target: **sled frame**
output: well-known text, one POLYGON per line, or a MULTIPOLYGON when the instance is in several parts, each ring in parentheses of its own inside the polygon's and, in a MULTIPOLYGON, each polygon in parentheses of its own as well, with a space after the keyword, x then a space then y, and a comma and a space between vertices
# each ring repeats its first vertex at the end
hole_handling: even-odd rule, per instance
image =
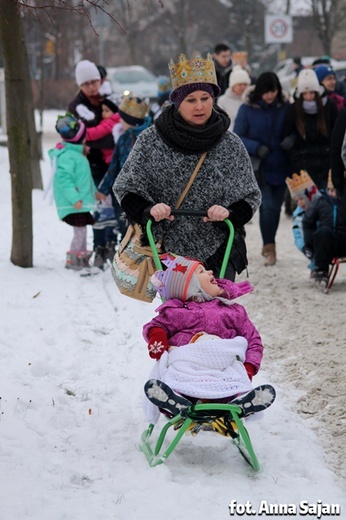
MULTIPOLYGON (((207 422, 206 417, 218 419, 224 417, 232 421, 236 426, 236 430, 229 431, 229 438, 238 449, 248 464, 257 472, 260 466, 253 448, 249 434, 240 417, 242 411, 240 407, 231 404, 211 403, 191 405, 184 413, 173 417, 163 427, 157 439, 156 443, 152 443, 151 436, 155 428, 155 424, 149 424, 148 428, 142 433, 140 448, 146 457, 150 466, 154 467, 165 462, 178 444, 185 432, 187 432, 192 423, 197 424, 202 424, 207 422), (176 434, 171 440, 165 448, 163 446, 170 428, 174 427, 178 422, 184 420, 176 434)), ((223 260, 220 271, 219 277, 223 278, 225 274, 233 243, 234 237, 234 226, 228 218, 223 221, 227 225, 229 233, 223 260)), ((152 232, 152 219, 147 221, 146 231, 153 254, 155 265, 158 270, 162 270, 163 268, 152 232)), ((179 216, 206 216, 205 210, 172 210, 172 215, 179 216)))
POLYGON ((257 472, 260 468, 259 463, 253 448, 249 434, 240 417, 241 409, 238 405, 214 403, 199 404, 192 405, 184 412, 184 416, 180 414, 170 419, 162 429, 156 442, 152 443, 151 438, 155 425, 150 423, 148 427, 142 434, 140 448, 146 457, 150 466, 154 467, 165 462, 176 447, 184 434, 189 428, 192 423, 197 424, 206 424, 206 412, 208 417, 213 418, 228 417, 236 426, 236 430, 230 431, 229 437, 232 442, 238 449, 248 464, 257 472), (163 447, 168 431, 184 418, 184 421, 174 437, 164 449, 163 447), (216 413, 221 411, 222 413, 216 413))

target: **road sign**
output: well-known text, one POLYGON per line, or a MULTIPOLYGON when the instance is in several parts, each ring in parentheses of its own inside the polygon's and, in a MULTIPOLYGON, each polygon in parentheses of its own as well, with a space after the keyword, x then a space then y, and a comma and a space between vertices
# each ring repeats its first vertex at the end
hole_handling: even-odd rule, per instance
POLYGON ((265 43, 291 43, 293 40, 293 36, 292 17, 287 15, 265 15, 265 43))

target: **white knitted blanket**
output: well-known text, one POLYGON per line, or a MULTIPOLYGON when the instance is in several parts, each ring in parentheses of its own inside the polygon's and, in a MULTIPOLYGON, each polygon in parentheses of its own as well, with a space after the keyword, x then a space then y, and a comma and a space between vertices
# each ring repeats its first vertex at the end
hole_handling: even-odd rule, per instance
MULTIPOLYGON (((176 392, 189 396, 202 399, 217 399, 234 396, 251 390, 252 386, 243 364, 245 360, 245 354, 247 347, 247 340, 243 337, 239 336, 233 339, 209 339, 171 349, 169 353, 165 351, 160 360, 156 362, 150 374, 149 379, 158 379, 164 382, 176 392)), ((160 415, 158 408, 145 398, 144 407, 147 420, 151 423, 156 423, 160 415)))

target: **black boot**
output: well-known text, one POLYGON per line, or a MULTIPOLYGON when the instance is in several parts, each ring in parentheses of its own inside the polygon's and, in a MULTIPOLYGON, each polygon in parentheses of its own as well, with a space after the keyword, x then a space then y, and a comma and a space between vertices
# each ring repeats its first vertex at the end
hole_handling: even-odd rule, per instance
POLYGON ((94 262, 93 263, 94 267, 97 267, 102 270, 104 269, 105 257, 105 247, 101 246, 97 246, 95 250, 94 262))

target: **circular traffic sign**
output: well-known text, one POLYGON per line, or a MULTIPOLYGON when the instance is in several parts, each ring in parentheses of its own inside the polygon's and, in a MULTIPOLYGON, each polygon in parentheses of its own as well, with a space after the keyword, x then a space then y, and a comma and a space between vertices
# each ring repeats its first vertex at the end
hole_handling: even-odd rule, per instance
POLYGON ((280 18, 273 19, 269 26, 269 31, 271 35, 277 39, 281 39, 285 37, 288 33, 289 29, 289 27, 287 23, 284 19, 280 18))

